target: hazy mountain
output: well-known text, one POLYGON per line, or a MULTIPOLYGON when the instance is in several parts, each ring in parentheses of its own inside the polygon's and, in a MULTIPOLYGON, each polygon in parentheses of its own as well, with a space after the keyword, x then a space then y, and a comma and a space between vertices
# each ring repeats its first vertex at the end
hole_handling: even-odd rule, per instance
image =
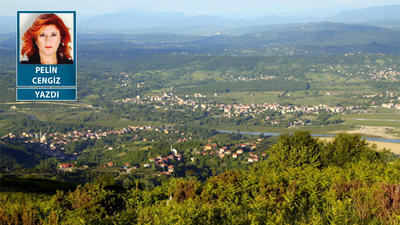
POLYGON ((263 17, 256 19, 250 21, 250 24, 262 25, 263 24, 278 24, 297 23, 307 23, 315 21, 318 21, 319 18, 315 17, 299 16, 295 16, 281 17, 274 15, 268 15, 270 16, 263 17))
POLYGON ((85 21, 80 23, 79 26, 80 29, 94 29, 92 30, 101 29, 117 30, 124 29, 141 29, 159 27, 166 27, 180 25, 185 25, 185 21, 191 18, 182 13, 176 12, 147 13, 142 12, 133 10, 128 11, 121 11, 117 13, 108 14, 96 16, 90 18, 85 21))
POLYGON ((324 18, 332 16, 342 11, 350 10, 352 8, 341 6, 336 6, 338 7, 334 7, 325 9, 321 9, 303 10, 297 11, 267 12, 241 12, 227 13, 223 13, 215 14, 215 16, 219 16, 226 19, 238 19, 238 18, 247 20, 251 20, 265 17, 269 15, 275 15, 279 17, 303 17, 320 18, 324 18))
MULTIPOLYGON (((174 32, 183 33, 187 27, 188 34, 199 35, 211 35, 217 33, 227 32, 230 28, 240 28, 256 26, 298 23, 305 23, 323 21, 328 21, 352 23, 365 23, 380 26, 389 26, 400 27, 400 5, 373 7, 361 9, 343 11, 331 16, 331 13, 326 14, 327 18, 314 17, 315 12, 301 13, 308 16, 298 16, 301 14, 293 12, 292 15, 288 14, 281 14, 287 16, 278 16, 258 13, 258 18, 249 20, 241 19, 229 19, 218 16, 203 15, 191 17, 179 12, 150 12, 146 13, 133 10, 94 16, 77 15, 78 21, 78 32, 116 32, 132 30, 141 30, 141 32, 156 30, 164 32, 174 32), (196 26, 202 28, 198 32, 194 32, 196 26)), ((15 17, 11 16, 0 16, 0 33, 6 33, 15 32, 16 26, 15 17)), ((332 10, 327 12, 333 12, 332 10)))
MULTIPOLYGON (((94 30, 100 29, 111 30, 143 29, 164 28, 176 27, 195 26, 216 26, 236 28, 262 25, 298 23, 305 23, 321 21, 330 21, 354 23, 354 22, 381 21, 392 21, 388 23, 392 25, 394 21, 400 22, 400 5, 392 5, 390 6, 373 7, 362 9, 343 11, 331 17, 322 19, 317 17, 309 16, 287 16, 285 17, 273 15, 268 15, 262 16, 256 19, 249 20, 239 19, 227 19, 217 16, 202 15, 200 16, 190 17, 178 12, 146 13, 135 11, 122 11, 118 13, 102 15, 93 17, 79 24, 80 28, 94 30)), ((303 15, 310 15, 306 13, 303 15)))
POLYGON ((294 45, 306 45, 325 46, 329 45, 336 46, 364 45, 373 42, 391 46, 399 46, 399 31, 381 27, 350 24, 327 22, 320 22, 318 23, 312 23, 282 27, 272 30, 244 35, 243 39, 255 39, 249 37, 254 36, 257 40, 261 40, 266 44, 276 44, 283 45, 287 44, 294 45))
POLYGON ((400 5, 391 5, 387 6, 382 6, 372 7, 361 9, 350 10, 341 12, 331 17, 326 19, 327 21, 340 22, 354 22, 377 21, 386 21, 391 20, 400 21, 400 5))

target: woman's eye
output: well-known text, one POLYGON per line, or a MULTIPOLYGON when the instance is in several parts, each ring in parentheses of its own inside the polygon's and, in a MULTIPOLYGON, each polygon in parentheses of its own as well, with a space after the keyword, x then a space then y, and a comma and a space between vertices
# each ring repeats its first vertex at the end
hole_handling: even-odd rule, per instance
POLYGON ((45 34, 39 34, 39 37, 45 37, 45 34))
POLYGON ((57 37, 57 34, 51 34, 51 37, 57 37))

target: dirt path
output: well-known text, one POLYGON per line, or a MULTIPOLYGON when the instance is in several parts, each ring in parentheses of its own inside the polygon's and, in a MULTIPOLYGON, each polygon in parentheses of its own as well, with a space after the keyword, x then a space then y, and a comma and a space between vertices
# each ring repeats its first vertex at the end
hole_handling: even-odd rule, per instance
MULTIPOLYGON (((369 143, 372 145, 372 144, 376 144, 380 150, 384 148, 392 150, 390 151, 398 155, 400 155, 400 143, 383 142, 375 141, 366 141, 369 143)), ((331 137, 321 137, 318 139, 323 140, 330 141, 334 139, 331 137)))

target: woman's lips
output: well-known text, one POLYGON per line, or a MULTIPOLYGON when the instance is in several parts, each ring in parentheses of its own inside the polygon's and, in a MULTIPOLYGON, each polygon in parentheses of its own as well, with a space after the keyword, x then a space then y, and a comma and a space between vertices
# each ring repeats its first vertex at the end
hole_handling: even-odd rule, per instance
POLYGON ((49 48, 48 49, 53 47, 51 46, 45 46, 45 48, 49 48))

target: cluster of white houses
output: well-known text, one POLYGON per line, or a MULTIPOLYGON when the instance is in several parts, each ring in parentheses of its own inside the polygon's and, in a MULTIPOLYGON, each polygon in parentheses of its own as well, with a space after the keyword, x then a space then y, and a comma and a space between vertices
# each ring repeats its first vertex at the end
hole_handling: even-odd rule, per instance
MULTIPOLYGON (((159 107, 165 106, 167 108, 175 106, 185 106, 189 109, 195 111, 208 111, 219 112, 224 117, 231 118, 243 116, 250 116, 255 117, 264 115, 267 112, 277 112, 283 114, 294 114, 300 112, 305 114, 334 113, 341 113, 346 111, 350 111, 362 108, 361 106, 351 106, 347 107, 339 106, 331 106, 323 104, 308 106, 286 105, 282 105, 278 103, 245 104, 222 104, 224 103, 217 104, 207 103, 189 99, 187 95, 183 97, 178 96, 171 93, 165 93, 161 96, 151 96, 143 98, 138 97, 136 98, 127 98, 115 101, 118 103, 126 103, 149 104, 156 102, 162 106, 154 106, 159 107)), ((195 98, 201 97, 205 98, 206 96, 196 92, 195 98)), ((265 121, 269 121, 266 117, 265 121)), ((299 125, 303 123, 300 122, 299 125)))
MULTIPOLYGON (((260 153, 256 153, 257 145, 239 144, 230 147, 228 146, 222 146, 220 147, 216 144, 207 144, 201 150, 196 149, 192 152, 192 156, 189 161, 194 162, 198 159, 194 155, 216 155, 221 159, 228 157, 232 157, 232 158, 237 160, 246 161, 250 163, 260 161, 261 158, 267 156, 266 152, 260 153)), ((171 149, 171 153, 167 156, 159 155, 149 158, 148 162, 138 165, 132 165, 129 163, 125 163, 121 166, 126 169, 150 168, 152 167, 159 168, 158 176, 165 175, 171 175, 175 170, 174 164, 183 162, 183 157, 181 153, 179 153, 177 149, 171 149)), ((117 165, 113 162, 109 162, 102 167, 117 167, 117 165)), ((256 141, 262 141, 262 138, 260 138, 256 141)), ((209 142, 213 142, 210 139, 209 142)))
MULTIPOLYGON (((21 143, 28 147, 35 145, 37 151, 52 157, 57 157, 63 160, 76 160, 77 156, 77 152, 71 155, 66 154, 64 150, 66 145, 73 142, 78 142, 83 140, 94 139, 99 139, 106 138, 108 135, 115 134, 119 135, 124 134, 130 131, 151 130, 158 132, 167 133, 165 134, 172 133, 179 134, 183 137, 175 142, 185 142, 189 139, 193 139, 191 136, 185 137, 186 133, 176 130, 168 129, 164 129, 157 127, 148 125, 150 126, 129 126, 125 128, 107 131, 97 132, 93 132, 90 130, 85 131, 87 132, 74 131, 66 133, 54 132, 56 133, 30 133, 24 132, 18 135, 18 134, 9 133, 1 137, 1 139, 19 139, 21 143)), ((108 150, 112 150, 115 148, 109 145, 108 150)), ((147 139, 143 137, 142 141, 147 141, 147 139)), ((137 135, 132 138, 136 141, 137 135)))
POLYGON ((376 71, 373 73, 369 73, 369 77, 370 76, 372 80, 379 81, 391 80, 395 81, 397 80, 397 76, 400 76, 400 72, 392 70, 392 68, 387 68, 389 69, 379 70, 381 71, 376 71))
MULTIPOLYGON (((250 162, 257 162, 259 161, 261 156, 264 157, 268 155, 265 153, 257 154, 255 151, 257 147, 257 145, 250 145, 242 143, 243 144, 235 144, 237 145, 231 147, 227 146, 220 146, 220 147, 216 144, 208 144, 202 148, 202 151, 196 151, 195 154, 206 155, 217 155, 222 159, 229 156, 233 158, 234 159, 239 159, 244 160, 250 162), (248 153, 245 158, 244 153, 245 155, 245 153, 248 153)), ((263 139, 261 138, 260 138, 256 141, 260 141, 263 139)))

